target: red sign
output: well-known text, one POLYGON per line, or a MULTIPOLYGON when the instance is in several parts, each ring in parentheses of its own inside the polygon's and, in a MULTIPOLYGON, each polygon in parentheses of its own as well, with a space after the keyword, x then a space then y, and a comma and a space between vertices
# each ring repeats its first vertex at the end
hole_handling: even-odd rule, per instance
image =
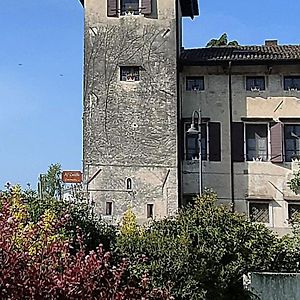
POLYGON ((81 183, 82 181, 82 175, 81 171, 63 171, 62 174, 62 181, 65 183, 81 183))

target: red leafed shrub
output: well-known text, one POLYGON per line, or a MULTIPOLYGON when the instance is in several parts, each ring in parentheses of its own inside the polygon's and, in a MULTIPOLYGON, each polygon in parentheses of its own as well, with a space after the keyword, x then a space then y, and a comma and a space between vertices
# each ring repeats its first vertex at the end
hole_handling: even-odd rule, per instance
POLYGON ((149 289, 149 278, 146 274, 138 281, 129 279, 128 263, 125 259, 117 265, 113 266, 111 253, 103 250, 101 244, 96 251, 90 252, 87 256, 82 243, 82 239, 78 238, 79 249, 70 251, 71 245, 61 232, 62 225, 60 221, 45 217, 35 224, 26 224, 26 218, 22 217, 11 199, 0 199, 0 299, 10 299, 14 300, 23 299, 90 299, 117 300, 126 299, 130 300, 145 299, 172 299, 167 291, 158 289, 149 289))

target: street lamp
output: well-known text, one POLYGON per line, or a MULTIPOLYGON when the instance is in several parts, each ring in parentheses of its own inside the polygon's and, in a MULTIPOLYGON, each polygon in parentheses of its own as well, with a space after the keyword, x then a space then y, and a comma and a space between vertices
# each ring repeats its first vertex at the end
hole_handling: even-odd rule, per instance
POLYGON ((202 194, 202 150, 201 131, 201 111, 199 108, 199 111, 194 110, 192 114, 192 118, 191 127, 187 130, 187 134, 194 135, 198 135, 198 153, 199 159, 198 157, 199 163, 199 196, 203 195, 202 194), (198 129, 196 128, 195 123, 195 118, 197 118, 198 124, 198 129))

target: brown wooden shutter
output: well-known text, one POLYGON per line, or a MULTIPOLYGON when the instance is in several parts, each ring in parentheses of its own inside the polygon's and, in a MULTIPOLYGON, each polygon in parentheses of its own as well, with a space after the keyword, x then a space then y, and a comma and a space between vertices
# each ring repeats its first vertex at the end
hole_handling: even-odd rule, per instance
POLYGON ((221 140, 220 123, 216 122, 209 122, 209 160, 212 161, 221 161, 221 140))
POLYGON ((118 15, 118 0, 107 0, 107 16, 110 17, 117 17, 118 15))
POLYGON ((280 122, 276 123, 271 125, 271 161, 274 162, 282 162, 283 160, 283 124, 280 122))
POLYGON ((142 10, 141 8, 142 15, 143 14, 148 15, 152 13, 152 0, 142 0, 141 5, 142 10))
POLYGON ((235 162, 243 162, 244 160, 244 126, 243 122, 233 122, 232 125, 232 141, 233 139, 232 146, 232 150, 231 156, 232 154, 232 160, 235 162))

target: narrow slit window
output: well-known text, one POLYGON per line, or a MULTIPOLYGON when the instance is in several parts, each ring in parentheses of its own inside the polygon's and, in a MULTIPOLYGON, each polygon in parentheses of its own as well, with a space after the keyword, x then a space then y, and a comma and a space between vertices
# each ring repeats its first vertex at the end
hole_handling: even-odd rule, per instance
POLYGON ((126 189, 128 190, 132 190, 132 179, 131 178, 127 178, 126 181, 126 189))
POLYGON ((147 218, 153 218, 154 216, 154 204, 147 204, 147 218))
POLYGON ((113 203, 111 201, 107 201, 106 204, 106 214, 107 216, 111 216, 112 215, 113 203))
POLYGON ((121 81, 130 82, 135 82, 140 80, 140 73, 139 75, 140 68, 136 66, 121 66, 120 69, 120 79, 121 81))

